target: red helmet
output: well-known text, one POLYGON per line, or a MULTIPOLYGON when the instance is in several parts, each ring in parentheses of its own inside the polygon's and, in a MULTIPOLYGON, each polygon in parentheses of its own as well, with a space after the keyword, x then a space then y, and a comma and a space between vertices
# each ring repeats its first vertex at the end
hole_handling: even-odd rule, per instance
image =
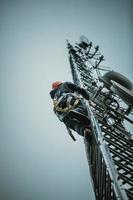
POLYGON ((56 89, 64 82, 58 81, 54 82, 52 84, 52 89, 56 89))

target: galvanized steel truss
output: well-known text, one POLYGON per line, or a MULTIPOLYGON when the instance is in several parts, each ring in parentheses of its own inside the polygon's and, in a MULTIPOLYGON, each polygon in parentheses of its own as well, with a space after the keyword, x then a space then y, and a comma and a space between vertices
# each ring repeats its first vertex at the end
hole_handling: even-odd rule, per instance
POLYGON ((99 46, 93 47, 92 42, 89 42, 85 37, 81 37, 80 43, 76 43, 74 47, 67 41, 68 48, 69 52, 69 58, 73 80, 75 84, 85 88, 89 93, 91 98, 89 102, 85 101, 86 106, 92 122, 94 134, 92 140, 92 145, 90 145, 86 139, 84 139, 87 157, 92 177, 96 199, 101 200, 112 200, 119 199, 124 200, 129 199, 133 199, 133 141, 131 133, 126 129, 124 124, 126 120, 133 125, 132 114, 132 105, 128 105, 124 103, 122 99, 115 93, 111 89, 106 81, 102 77, 101 72, 109 70, 101 66, 102 61, 104 61, 104 56, 99 52, 99 46))

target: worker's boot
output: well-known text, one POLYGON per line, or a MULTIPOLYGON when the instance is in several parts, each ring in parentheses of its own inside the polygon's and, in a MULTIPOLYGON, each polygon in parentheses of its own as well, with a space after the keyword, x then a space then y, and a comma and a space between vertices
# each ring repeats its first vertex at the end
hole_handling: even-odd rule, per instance
POLYGON ((91 146, 92 142, 92 130, 89 128, 85 128, 83 133, 84 133, 85 140, 86 139, 89 143, 91 146))
POLYGON ((78 120, 80 122, 84 124, 88 124, 89 126, 90 122, 89 118, 85 115, 79 112, 73 110, 69 112, 69 113, 70 118, 74 119, 73 118, 78 120))

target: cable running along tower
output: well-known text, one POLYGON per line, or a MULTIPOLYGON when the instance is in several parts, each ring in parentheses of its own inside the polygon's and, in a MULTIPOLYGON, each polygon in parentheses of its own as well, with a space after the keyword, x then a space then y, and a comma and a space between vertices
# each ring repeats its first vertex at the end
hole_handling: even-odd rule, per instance
POLYGON ((133 84, 129 79, 117 72, 109 70, 107 67, 102 67, 101 63, 105 60, 103 55, 99 52, 99 46, 95 46, 84 36, 80 36, 80 42, 72 46, 67 40, 67 44, 70 64, 73 80, 74 83, 84 88, 88 91, 90 95, 90 99, 89 103, 85 101, 86 106, 92 122, 93 130, 92 145, 90 145, 85 138, 84 140, 87 158, 94 188, 95 196, 97 200, 129 200, 133 199, 133 135, 126 129, 125 123, 133 124, 133 84))

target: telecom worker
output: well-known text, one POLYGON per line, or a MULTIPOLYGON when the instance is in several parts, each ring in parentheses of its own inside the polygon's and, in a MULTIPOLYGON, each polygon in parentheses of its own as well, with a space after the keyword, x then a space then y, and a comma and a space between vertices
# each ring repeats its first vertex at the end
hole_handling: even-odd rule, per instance
POLYGON ((50 93, 51 98, 53 99, 53 103, 54 107, 53 109, 60 121, 64 122, 67 128, 69 133, 74 140, 76 140, 75 139, 71 133, 71 129, 75 131, 80 135, 85 137, 87 140, 91 140, 92 129, 91 128, 91 122, 88 115, 83 98, 84 98, 87 100, 89 100, 89 96, 88 92, 84 89, 70 82, 65 82, 57 81, 53 83, 52 84, 52 89, 50 93))

